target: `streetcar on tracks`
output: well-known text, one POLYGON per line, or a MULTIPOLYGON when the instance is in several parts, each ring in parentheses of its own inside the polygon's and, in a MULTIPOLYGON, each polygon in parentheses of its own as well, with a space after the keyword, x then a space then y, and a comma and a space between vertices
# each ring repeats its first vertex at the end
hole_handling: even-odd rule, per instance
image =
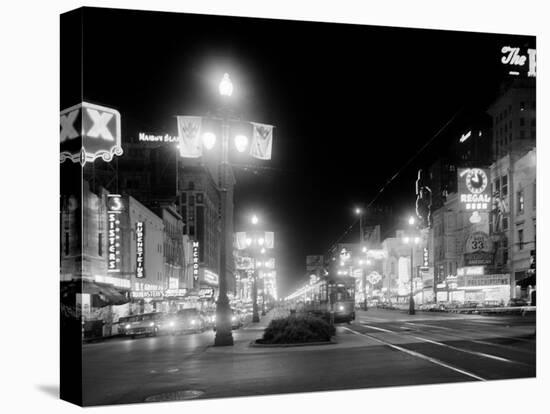
POLYGON ((290 307, 298 312, 317 316, 327 320, 332 320, 337 323, 342 322, 351 323, 355 318, 355 278, 347 276, 324 276, 315 282, 306 285, 296 291, 287 298, 290 307))

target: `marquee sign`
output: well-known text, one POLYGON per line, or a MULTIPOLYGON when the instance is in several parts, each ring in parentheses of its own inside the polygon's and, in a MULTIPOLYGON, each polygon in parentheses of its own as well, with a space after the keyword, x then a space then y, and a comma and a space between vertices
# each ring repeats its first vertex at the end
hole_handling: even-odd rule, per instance
POLYGON ((480 168, 458 168, 458 181, 459 207, 461 211, 489 211, 491 208, 491 198, 489 185, 489 170, 480 168))
POLYGON ((193 281, 197 281, 199 277, 199 242, 197 241, 193 241, 192 246, 193 271, 193 281))
POLYGON ((107 218, 108 222, 107 252, 108 252, 107 257, 108 261, 107 272, 120 272, 120 222, 119 218, 123 208, 122 199, 120 195, 110 194, 107 197, 107 218))
POLYGON ((136 278, 145 278, 145 265, 144 267, 145 255, 144 245, 145 241, 145 227, 144 222, 138 221, 136 224, 136 278))
POLYGON ((501 50, 502 55, 501 62, 509 70, 508 74, 515 76, 519 76, 521 75, 529 77, 536 77, 536 49, 531 49, 523 50, 519 47, 509 46, 504 46, 501 50))
POLYGON ((93 162, 100 157, 106 162, 110 162, 114 155, 120 156, 123 152, 121 145, 121 126, 120 113, 114 109, 83 102, 60 111, 60 162, 62 163, 66 160, 70 160, 75 163, 79 162, 82 166, 87 162, 93 162))

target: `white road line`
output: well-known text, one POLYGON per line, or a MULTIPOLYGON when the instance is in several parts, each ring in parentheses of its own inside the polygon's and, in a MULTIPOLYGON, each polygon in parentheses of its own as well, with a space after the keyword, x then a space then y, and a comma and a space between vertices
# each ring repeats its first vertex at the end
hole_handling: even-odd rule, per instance
POLYGON ((421 326, 426 327, 439 329, 449 331, 455 331, 458 329, 455 329, 433 325, 419 323, 411 322, 405 322, 406 325, 421 326))
POLYGON ((413 351, 407 349, 390 343, 363 333, 356 332, 349 328, 343 326, 343 328, 348 330, 357 335, 363 336, 381 343, 391 348, 430 362, 436 365, 438 365, 470 377, 481 381, 485 381, 487 380, 476 375, 472 373, 453 366, 445 363, 439 360, 417 352, 413 351))
POLYGON ((487 358, 509 363, 522 364, 518 362, 490 354, 459 348, 439 342, 435 341, 425 338, 415 336, 411 336, 414 338, 426 342, 433 344, 451 349, 473 355, 487 358))
MULTIPOLYGON (((422 341, 455 350, 461 352, 477 356, 496 360, 502 362, 518 364, 523 365, 523 363, 496 356, 494 355, 465 349, 456 347, 439 342, 425 338, 415 336, 411 335, 411 337, 416 339, 422 341)), ((387 333, 401 334, 401 332, 397 332, 376 327, 370 325, 362 324, 363 326, 380 331, 387 333)), ((467 339, 464 340, 468 341, 467 339)))
POLYGON ((361 325, 365 327, 369 328, 383 332, 390 333, 396 333, 396 332, 389 330, 377 327, 370 325, 369 325, 362 323, 361 325))

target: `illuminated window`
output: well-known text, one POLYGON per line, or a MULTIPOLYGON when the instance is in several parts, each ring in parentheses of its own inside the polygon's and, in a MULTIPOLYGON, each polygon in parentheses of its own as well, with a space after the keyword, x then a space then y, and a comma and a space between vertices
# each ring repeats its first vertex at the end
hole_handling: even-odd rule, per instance
POLYGON ((525 110, 525 102, 520 102, 520 110, 523 111, 525 110))
POLYGON ((506 197, 508 193, 508 179, 507 175, 503 175, 505 176, 502 176, 502 180, 501 191, 502 197, 506 197))
POLYGON ((523 190, 519 190, 521 191, 518 191, 516 196, 517 204, 517 214, 523 214, 524 210, 524 194, 523 190))

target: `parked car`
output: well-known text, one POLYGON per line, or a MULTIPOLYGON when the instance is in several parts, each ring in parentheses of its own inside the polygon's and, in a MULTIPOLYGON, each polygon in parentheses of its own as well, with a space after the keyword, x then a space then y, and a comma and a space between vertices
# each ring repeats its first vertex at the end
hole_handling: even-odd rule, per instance
POLYGON ((508 302, 507 306, 510 307, 515 307, 528 306, 528 302, 525 300, 521 298, 511 298, 508 302))
MULTIPOLYGON (((239 329, 241 326, 242 328, 243 323, 241 319, 239 314, 233 309, 231 311, 231 329, 239 329)), ((214 325, 213 329, 216 330, 216 325, 214 325)))
POLYGON ((127 316, 119 318, 119 332, 124 335, 134 338, 139 335, 154 336, 160 333, 161 328, 165 314, 158 312, 127 316))
POLYGON ((504 305, 503 301, 495 300, 485 300, 482 305, 483 307, 488 308, 493 308, 500 307, 504 306, 504 305))

